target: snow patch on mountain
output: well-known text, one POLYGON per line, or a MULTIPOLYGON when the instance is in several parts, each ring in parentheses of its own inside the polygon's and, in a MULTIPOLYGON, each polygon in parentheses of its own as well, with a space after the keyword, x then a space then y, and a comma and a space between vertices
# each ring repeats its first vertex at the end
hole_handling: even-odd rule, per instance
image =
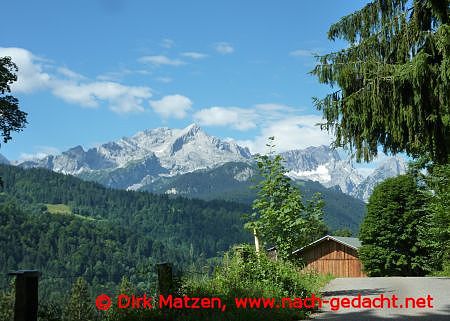
MULTIPOLYGON (((124 137, 116 141, 106 143, 85 151, 82 146, 77 146, 57 155, 49 155, 44 158, 24 161, 18 165, 26 168, 41 167, 58 172, 77 176, 84 179, 93 180, 110 187, 137 190, 153 184, 164 184, 163 179, 192 172, 210 170, 227 163, 242 162, 252 165, 247 168, 236 168, 230 175, 236 181, 248 181, 255 173, 253 168, 254 160, 248 148, 244 148, 229 140, 225 141, 207 134, 195 123, 183 129, 170 129, 166 127, 141 131, 130 137, 124 137)), ((406 163, 400 158, 390 158, 372 173, 365 178, 357 170, 351 160, 341 158, 337 151, 326 146, 319 146, 298 150, 293 150, 281 153, 289 177, 296 180, 307 180, 316 181, 327 187, 338 188, 343 192, 366 201, 377 184, 386 178, 405 173, 406 163)), ((167 189, 166 193, 183 193, 173 187, 167 189)))
POLYGON ((293 179, 298 179, 307 180, 318 181, 322 183, 327 183, 331 181, 331 177, 330 172, 327 166, 328 165, 329 165, 327 162, 326 164, 320 165, 315 169, 307 171, 295 171, 293 170, 288 172, 287 175, 293 179))
POLYGON ((311 147, 306 149, 289 151, 281 154, 285 161, 285 165, 288 170, 287 175, 293 179, 308 180, 319 182, 326 187, 338 186, 341 191, 348 194, 352 192, 363 179, 361 175, 357 171, 349 160, 342 160, 337 151, 325 146, 311 147))
MULTIPOLYGON (((134 173, 129 175, 149 180, 145 174, 152 174, 149 176, 170 176, 187 173, 201 169, 213 168, 221 164, 229 162, 249 161, 252 157, 248 149, 239 146, 232 142, 226 142, 208 135, 195 123, 183 129, 160 128, 142 131, 131 137, 125 137, 116 141, 106 143, 86 151, 79 145, 59 155, 50 155, 44 158, 20 163, 21 167, 43 167, 61 173, 87 177, 95 177, 96 173, 115 172, 119 169, 144 170, 146 171, 138 175, 134 173), (149 159, 158 159, 144 168, 135 165, 139 163, 143 163, 149 159)), ((137 181, 131 183, 128 188, 135 188, 144 182, 137 181)))

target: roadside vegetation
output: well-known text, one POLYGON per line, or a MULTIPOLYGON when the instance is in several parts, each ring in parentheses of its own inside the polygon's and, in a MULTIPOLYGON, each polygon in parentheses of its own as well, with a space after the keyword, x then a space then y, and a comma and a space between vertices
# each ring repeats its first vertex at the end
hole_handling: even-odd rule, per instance
MULTIPOLYGON (((284 308, 276 308, 276 304, 282 305, 282 298, 306 298, 314 294, 319 297, 320 289, 330 280, 330 276, 322 276, 312 272, 301 272, 298 266, 292 262, 269 259, 265 253, 256 253, 253 246, 244 245, 236 247, 225 254, 222 261, 211 276, 203 275, 188 274, 180 280, 179 286, 173 291, 173 296, 182 297, 220 298, 222 303, 226 305, 226 309, 222 311, 218 309, 171 309, 158 307, 158 296, 154 293, 146 293, 154 296, 152 301, 153 309, 118 309, 116 303, 118 294, 137 295, 142 295, 135 285, 124 277, 115 294, 110 293, 113 302, 111 308, 107 311, 98 311, 95 307, 95 302, 93 297, 89 295, 90 290, 87 282, 82 278, 77 279, 73 285, 68 298, 64 300, 54 301, 44 300, 40 302, 39 313, 39 321, 123 321, 156 320, 164 321, 187 320, 191 321, 214 320, 223 320, 236 321, 241 320, 256 321, 265 319, 284 321, 304 319, 316 309, 308 308, 299 308, 298 306, 286 304, 284 308), (235 298, 274 298, 275 307, 245 308, 236 308, 235 298)), ((14 290, 0 294, 0 315, 4 321, 10 321, 13 317, 14 290)))

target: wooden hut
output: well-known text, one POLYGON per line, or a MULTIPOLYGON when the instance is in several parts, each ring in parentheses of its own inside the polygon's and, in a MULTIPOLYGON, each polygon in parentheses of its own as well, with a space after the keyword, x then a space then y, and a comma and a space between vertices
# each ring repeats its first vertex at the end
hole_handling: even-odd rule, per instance
POLYGON ((358 257, 358 249, 361 245, 359 239, 351 237, 340 237, 327 235, 293 252, 293 254, 300 256, 306 264, 305 269, 314 270, 321 274, 331 274, 336 277, 365 277, 362 264, 358 257))

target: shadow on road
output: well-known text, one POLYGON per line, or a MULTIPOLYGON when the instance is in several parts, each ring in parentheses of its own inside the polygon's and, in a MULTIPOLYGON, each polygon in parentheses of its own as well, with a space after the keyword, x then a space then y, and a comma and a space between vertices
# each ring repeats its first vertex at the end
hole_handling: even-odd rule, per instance
POLYGON ((328 291, 322 292, 323 296, 357 296, 360 294, 362 296, 375 295, 385 293, 390 293, 394 292, 392 290, 388 290, 385 288, 369 288, 365 289, 354 289, 344 290, 328 291))
POLYGON ((329 312, 316 314, 313 318, 313 320, 322 321, 320 320, 329 321, 383 321, 446 321, 450 321, 450 305, 446 305, 445 308, 440 310, 440 314, 429 312, 423 312, 418 309, 418 315, 412 315, 392 314, 389 316, 382 316, 376 315, 374 310, 364 310, 354 311, 346 313, 337 313, 329 312))

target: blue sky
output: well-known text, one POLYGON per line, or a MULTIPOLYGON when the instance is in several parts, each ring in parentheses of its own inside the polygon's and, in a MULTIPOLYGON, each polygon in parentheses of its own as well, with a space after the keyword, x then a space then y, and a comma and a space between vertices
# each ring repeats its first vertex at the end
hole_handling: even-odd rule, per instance
POLYGON ((346 44, 340 42, 332 43, 325 37, 329 26, 341 17, 362 7, 368 1, 339 1, 331 0, 309 1, 288 0, 282 1, 255 0, 177 1, 170 0, 158 1, 87 0, 75 1, 30 1, 14 0, 3 6, 9 13, 2 16, 4 31, 0 45, 0 56, 10 55, 19 67, 19 80, 12 91, 20 100, 21 108, 28 113, 29 124, 23 132, 14 134, 12 142, 1 145, 0 152, 9 159, 19 159, 61 151, 77 145, 87 148, 150 128, 165 127, 182 128, 196 121, 209 134, 224 138, 232 138, 250 147, 253 152, 261 151, 268 136, 276 135, 280 150, 324 144, 330 141, 330 137, 314 126, 321 118, 312 104, 312 96, 323 96, 330 88, 321 85, 308 73, 314 66, 314 53, 324 53, 341 48, 346 44))

